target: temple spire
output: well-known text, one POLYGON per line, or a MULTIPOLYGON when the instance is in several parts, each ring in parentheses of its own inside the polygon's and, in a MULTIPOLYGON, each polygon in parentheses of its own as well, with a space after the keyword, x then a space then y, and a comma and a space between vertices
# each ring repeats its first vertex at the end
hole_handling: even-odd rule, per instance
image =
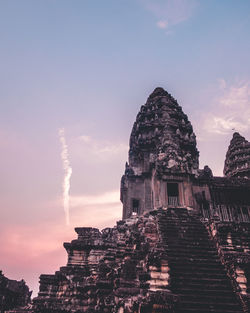
POLYGON ((250 143, 242 136, 237 132, 234 132, 233 136, 230 142, 226 156, 226 158, 224 168, 224 175, 230 177, 239 177, 250 178, 250 143))

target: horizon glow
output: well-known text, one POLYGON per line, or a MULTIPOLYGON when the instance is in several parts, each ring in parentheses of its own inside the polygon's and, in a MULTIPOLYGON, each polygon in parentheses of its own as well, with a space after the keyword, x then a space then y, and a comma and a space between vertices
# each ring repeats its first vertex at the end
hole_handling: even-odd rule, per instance
POLYGON ((38 290, 39 274, 53 273, 67 262, 62 242, 73 240, 76 236, 73 227, 86 226, 101 228, 114 226, 121 217, 122 208, 119 198, 120 181, 128 155, 129 137, 136 115, 151 93, 158 86, 162 87, 174 96, 182 107, 193 127, 200 153, 200 168, 207 164, 216 176, 221 176, 226 152, 234 131, 238 132, 250 141, 250 64, 249 60, 250 42, 250 1, 218 0, 205 1, 197 0, 109 0, 105 1, 29 0, 0 1, 1 72, 0 97, 1 206, 0 211, 0 270, 11 279, 24 279, 36 295, 38 290), (63 127, 67 135, 62 131, 60 136, 57 130, 63 127))

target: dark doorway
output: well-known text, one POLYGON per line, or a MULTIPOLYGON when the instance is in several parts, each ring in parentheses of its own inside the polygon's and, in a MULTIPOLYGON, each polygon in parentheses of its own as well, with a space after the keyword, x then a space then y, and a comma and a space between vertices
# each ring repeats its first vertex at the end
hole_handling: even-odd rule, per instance
POLYGON ((178 183, 167 183, 167 189, 168 201, 168 205, 171 206, 179 206, 179 192, 178 183))
POLYGON ((139 214, 139 200, 137 199, 132 199, 132 212, 138 214, 139 214))

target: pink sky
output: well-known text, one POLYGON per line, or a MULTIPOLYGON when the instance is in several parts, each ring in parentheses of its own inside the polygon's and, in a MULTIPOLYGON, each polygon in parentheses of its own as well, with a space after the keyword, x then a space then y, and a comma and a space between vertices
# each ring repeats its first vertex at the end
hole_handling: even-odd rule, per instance
POLYGON ((117 198, 117 191, 106 194, 87 197, 76 197, 71 199, 72 205, 72 209, 70 212, 70 226, 65 225, 65 217, 63 211, 62 205, 55 203, 51 209, 57 205, 61 207, 62 213, 53 219, 39 222, 31 223, 24 225, 20 223, 9 223, 1 227, 0 234, 0 242, 1 248, 0 257, 4 274, 11 278, 20 279, 25 278, 35 295, 38 290, 38 278, 41 273, 53 273, 61 266, 66 265, 67 259, 67 254, 63 247, 63 242, 71 241, 77 237, 73 227, 82 226, 90 226, 102 229, 108 226, 114 226, 116 221, 120 219, 121 213, 121 206, 117 198))
POLYGON ((121 204, 119 200, 120 181, 127 158, 129 136, 137 113, 151 92, 158 86, 163 87, 176 98, 193 125, 200 153, 200 168, 208 164, 216 175, 222 175, 225 156, 233 131, 238 131, 250 141, 250 36, 249 1, 219 0, 206 1, 196 0, 132 0, 125 1, 109 0, 105 1, 77 0, 73 1, 59 0, 51 1, 14 0, 0 2, 0 56, 1 62, 0 83, 0 170, 1 176, 0 197, 1 201, 0 214, 0 270, 11 279, 25 279, 36 295, 38 288, 38 276, 43 273, 53 273, 66 263, 67 257, 62 244, 75 238, 74 226, 91 226, 101 228, 114 225, 121 217, 121 204), (64 135, 68 152, 67 156, 71 169, 69 196, 69 217, 70 225, 66 226, 62 186, 65 178, 65 166, 62 162, 62 143, 57 133, 61 127, 65 130, 64 135))

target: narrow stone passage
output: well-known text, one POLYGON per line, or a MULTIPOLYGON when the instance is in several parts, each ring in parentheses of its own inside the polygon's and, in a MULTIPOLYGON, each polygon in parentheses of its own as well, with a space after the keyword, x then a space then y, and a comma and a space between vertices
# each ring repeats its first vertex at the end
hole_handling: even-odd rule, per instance
POLYGON ((234 292, 232 286, 225 269, 220 260, 213 242, 209 238, 207 230, 199 220, 189 215, 187 209, 183 208, 174 208, 176 209, 161 210, 159 213, 159 227, 169 260, 171 280, 171 289, 180 299, 176 313, 192 312, 209 313, 207 312, 228 313, 234 313, 243 312, 234 292))

